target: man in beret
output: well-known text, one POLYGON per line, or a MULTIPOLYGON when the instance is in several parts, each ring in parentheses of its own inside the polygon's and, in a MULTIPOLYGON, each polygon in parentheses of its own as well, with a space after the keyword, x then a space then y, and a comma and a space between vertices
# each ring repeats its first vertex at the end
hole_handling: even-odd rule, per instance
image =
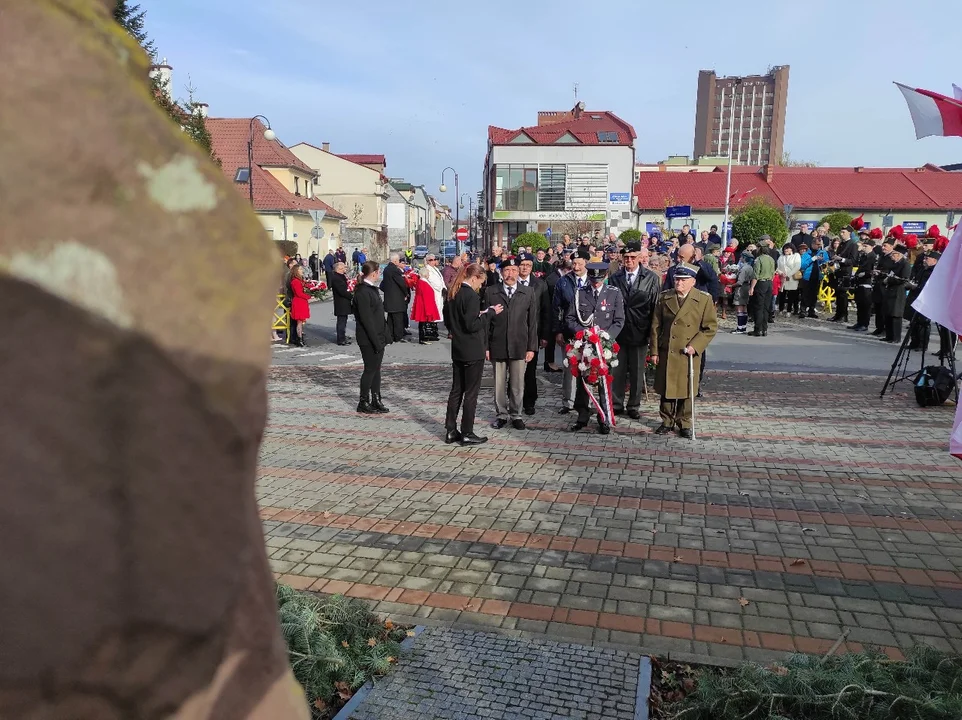
POLYGON ((501 282, 485 289, 483 308, 501 305, 506 309, 499 314, 489 318, 486 359, 494 363, 495 405, 497 417, 492 423, 493 429, 501 429, 510 422, 515 429, 524 430, 526 426, 521 418, 521 407, 526 363, 531 362, 536 355, 538 347, 538 305, 534 289, 518 284, 520 261, 515 257, 510 256, 501 262, 501 282))
POLYGON ((618 366, 614 370, 612 397, 615 415, 623 415, 626 411, 629 418, 640 419, 641 396, 644 385, 643 374, 653 312, 660 293, 661 283, 657 274, 641 266, 642 248, 639 242, 628 242, 621 251, 623 267, 611 275, 608 285, 618 288, 623 296, 625 308, 625 323, 619 338, 618 366), (626 406, 626 385, 631 389, 626 406))
POLYGON ((518 282, 522 287, 529 288, 534 292, 537 309, 537 321, 539 345, 535 352, 535 357, 525 365, 524 386, 522 404, 525 415, 534 415, 538 392, 536 373, 539 349, 546 348, 553 339, 551 324, 551 301, 547 285, 544 280, 534 275, 533 271, 535 262, 534 257, 529 253, 522 253, 518 255, 519 265, 519 277, 518 282))
POLYGON ((853 277, 854 297, 856 308, 856 323, 848 329, 860 332, 867 331, 871 320, 872 302, 872 283, 877 257, 875 251, 875 241, 866 234, 865 236, 860 235, 859 254, 855 262, 856 267, 853 277))
MULTIPOLYGON (((871 334, 876 337, 885 336, 889 323, 889 319, 886 312, 887 305, 884 298, 884 278, 892 269, 895 263, 892 257, 892 252, 896 241, 891 235, 886 237, 878 248, 873 287, 872 299, 875 310, 875 329, 871 334)), ((899 230, 901 233, 901 227, 897 226, 899 230)))
MULTIPOLYGON (((576 293, 575 300, 569 307, 565 320, 570 338, 580 331, 587 331, 596 327, 607 332, 613 342, 618 338, 624 326, 625 317, 622 293, 617 288, 604 284, 608 269, 607 264, 600 263, 588 263, 587 270, 588 283, 576 293)), ((577 385, 574 407, 578 414, 577 422, 569 429, 575 432, 587 427, 591 413, 586 383, 579 377, 574 379, 577 385)), ((605 380, 601 379, 598 386, 598 403, 602 410, 598 417, 598 432, 602 434, 610 434, 609 414, 611 410, 608 404, 608 388, 604 386, 605 380)), ((568 375, 574 377, 569 367, 568 375)))
MULTIPOLYGON (((558 281, 555 287, 552 299, 552 310, 551 317, 556 345, 563 350, 572 336, 569 330, 566 320, 569 310, 573 305, 576 294, 588 284, 587 267, 587 261, 579 255, 574 255, 570 261, 571 271, 564 274, 558 281)), ((565 372, 562 377, 562 405, 558 412, 562 414, 569 414, 574 408, 576 389, 575 379, 570 373, 565 372)))
POLYGON ((689 384, 689 357, 693 358, 693 374, 691 380, 696 395, 699 387, 699 369, 701 358, 717 331, 717 320, 714 304, 710 295, 694 288, 699 267, 687 264, 676 265, 673 281, 674 288, 661 293, 655 308, 650 332, 649 353, 657 366, 655 388, 661 397, 661 426, 655 430, 655 434, 668 434, 678 426, 680 437, 692 439, 692 399, 689 384))

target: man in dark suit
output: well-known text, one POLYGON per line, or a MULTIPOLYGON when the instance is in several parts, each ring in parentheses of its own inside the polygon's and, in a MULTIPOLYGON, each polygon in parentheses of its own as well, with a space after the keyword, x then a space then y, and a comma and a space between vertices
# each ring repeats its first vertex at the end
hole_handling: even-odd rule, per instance
MULTIPOLYGON (((570 272, 565 272, 556 284, 553 295, 552 318, 554 328, 556 345, 563 349, 571 338, 566 322, 566 318, 569 308, 573 303, 576 292, 588 282, 586 266, 587 262, 581 255, 576 255, 569 261, 572 268, 570 272)), ((576 385, 573 377, 568 371, 562 375, 562 404, 558 414, 568 414, 574 407, 576 385)))
POLYGON ((336 320, 336 341, 338 345, 345 346, 351 344, 346 335, 346 328, 347 318, 351 313, 353 294, 348 288, 345 263, 339 262, 334 265, 334 271, 331 276, 330 286, 333 297, 333 309, 336 320))
POLYGON ((536 357, 538 346, 538 319, 539 307, 535 289, 519 285, 519 261, 514 257, 510 257, 501 262, 502 283, 487 287, 485 292, 484 307, 493 307, 501 304, 505 309, 501 314, 490 316, 486 358, 494 364, 496 420, 491 424, 494 429, 501 429, 510 422, 515 429, 522 430, 526 428, 521 416, 525 366, 536 357))
MULTIPOLYGON (((551 306, 547 283, 533 274, 534 264, 534 257, 526 252, 518 255, 519 263, 519 284, 523 287, 531 288, 535 293, 538 310, 538 332, 540 348, 547 348, 552 337, 550 320, 551 306)), ((536 349, 534 359, 526 364, 524 380, 523 407, 525 415, 534 415, 538 394, 536 372, 538 362, 536 349)))
POLYGON ((556 322, 554 300, 556 287, 563 275, 571 272, 572 264, 568 258, 559 258, 557 262, 550 265, 550 269, 543 278, 548 290, 547 294, 550 307, 548 318, 549 325, 543 329, 548 338, 550 344, 545 348, 544 367, 544 373, 555 373, 563 371, 555 362, 557 347, 555 340, 555 326, 556 322))
POLYGON ((637 420, 641 418, 640 408, 644 382, 643 375, 650 334, 651 318, 661 290, 660 277, 655 273, 640 266, 641 247, 639 242, 630 242, 622 250, 622 269, 610 276, 609 285, 619 289, 624 299, 625 309, 625 324, 619 336, 620 349, 618 355, 619 363, 613 374, 612 399, 616 416, 625 413, 625 396, 626 384, 631 387, 627 403, 627 417, 637 420))
MULTIPOLYGON (((609 333, 612 341, 617 340, 625 323, 624 301, 620 290, 616 287, 603 285, 607 272, 607 265, 603 263, 589 263, 587 269, 589 282, 579 290, 575 296, 575 300, 568 309, 565 320, 570 336, 574 338, 579 331, 587 331, 596 327, 609 333)), ((573 432, 579 431, 588 425, 590 414, 588 391, 580 376, 576 379, 577 387, 574 407, 578 414, 577 422, 569 428, 573 432)), ((610 433, 610 424, 607 389, 602 386, 603 379, 598 388, 598 403, 602 411, 598 418, 598 431, 601 435, 610 433)))
POLYGON ((401 268, 400 254, 392 252, 387 266, 384 271, 380 288, 384 294, 384 307, 387 314, 391 342, 402 342, 405 333, 404 328, 404 321, 406 316, 411 294, 401 268))
POLYGON ((789 241, 797 254, 799 251, 799 246, 804 243, 807 247, 811 247, 812 241, 812 236, 809 231, 810 229, 808 223, 800 223, 797 227, 798 231, 789 241))

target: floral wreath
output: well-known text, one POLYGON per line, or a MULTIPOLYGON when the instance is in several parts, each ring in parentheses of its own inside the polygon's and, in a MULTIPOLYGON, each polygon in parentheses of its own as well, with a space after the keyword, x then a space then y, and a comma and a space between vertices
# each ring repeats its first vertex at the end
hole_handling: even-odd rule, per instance
POLYGON ((611 396, 612 369, 619 364, 617 355, 621 347, 613 340, 608 332, 595 325, 589 329, 577 331, 572 342, 565 347, 566 356, 564 364, 575 378, 580 377, 588 396, 599 414, 611 425, 615 425, 611 396), (589 389, 589 385, 599 385, 599 392, 605 393, 607 412, 603 411, 601 406, 589 389))

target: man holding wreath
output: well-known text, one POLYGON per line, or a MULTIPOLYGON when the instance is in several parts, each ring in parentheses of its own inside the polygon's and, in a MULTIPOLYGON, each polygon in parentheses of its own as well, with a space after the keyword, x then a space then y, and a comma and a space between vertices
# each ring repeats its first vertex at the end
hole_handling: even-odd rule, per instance
POLYGON ((649 346, 649 353, 657 367, 655 389, 661 396, 660 412, 662 425, 654 431, 660 435, 672 432, 677 425, 681 438, 693 439, 693 398, 698 392, 701 357, 717 331, 717 319, 713 301, 709 294, 694 288, 699 267, 680 262, 675 268, 673 280, 674 288, 661 293, 653 314, 649 346))

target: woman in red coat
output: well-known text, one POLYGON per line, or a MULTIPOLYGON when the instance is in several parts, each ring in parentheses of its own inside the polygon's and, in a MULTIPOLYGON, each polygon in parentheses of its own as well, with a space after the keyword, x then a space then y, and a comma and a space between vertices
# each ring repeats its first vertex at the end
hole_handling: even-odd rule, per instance
POLYGON ((412 305, 411 320, 419 323, 419 344, 427 344, 429 340, 438 340, 437 323, 440 319, 440 312, 437 306, 433 287, 423 278, 419 278, 416 284, 414 301, 412 305))
POLYGON ((309 302, 310 296, 306 291, 304 285, 304 267, 300 265, 295 265, 292 271, 290 283, 291 299, 290 319, 292 323, 296 323, 296 331, 294 335, 294 344, 301 347, 305 347, 303 336, 303 329, 305 321, 310 318, 310 311, 309 302))

